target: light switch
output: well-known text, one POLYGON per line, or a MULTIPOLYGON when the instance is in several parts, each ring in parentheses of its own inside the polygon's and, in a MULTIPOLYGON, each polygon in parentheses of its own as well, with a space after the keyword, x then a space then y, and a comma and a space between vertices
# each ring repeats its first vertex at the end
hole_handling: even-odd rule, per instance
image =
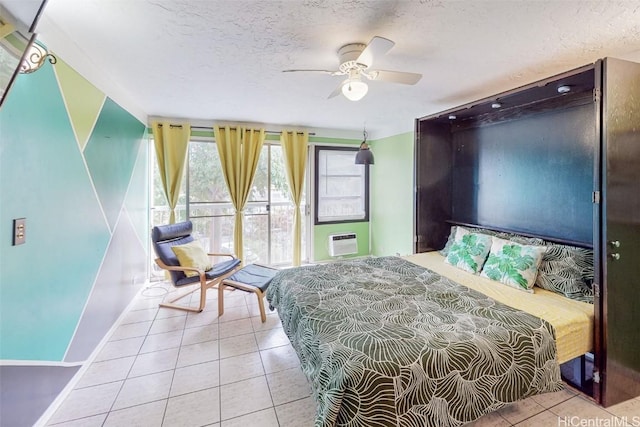
POLYGON ((26 218, 19 218, 13 220, 13 245, 20 245, 25 243, 26 235, 26 218))

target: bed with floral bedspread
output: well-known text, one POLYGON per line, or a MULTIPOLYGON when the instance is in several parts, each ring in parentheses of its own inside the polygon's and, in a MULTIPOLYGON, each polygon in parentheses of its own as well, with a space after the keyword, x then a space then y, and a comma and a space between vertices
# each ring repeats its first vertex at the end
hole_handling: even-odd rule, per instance
POLYGON ((533 395, 562 389, 552 325, 543 320, 495 301, 484 295, 398 257, 378 257, 282 270, 272 281, 267 293, 269 304, 278 310, 284 329, 300 359, 302 368, 310 382, 317 405, 315 426, 460 426, 508 404, 533 395))

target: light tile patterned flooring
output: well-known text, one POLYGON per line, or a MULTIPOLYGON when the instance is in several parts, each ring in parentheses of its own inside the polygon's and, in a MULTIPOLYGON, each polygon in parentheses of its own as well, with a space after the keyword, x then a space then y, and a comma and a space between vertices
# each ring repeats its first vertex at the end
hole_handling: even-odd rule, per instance
MULTIPOLYGON (((207 306, 202 313, 189 313, 157 307, 163 296, 152 296, 169 291, 164 297, 169 297, 177 292, 167 284, 159 284, 142 293, 70 393, 48 421, 48 426, 135 426, 304 427, 313 425, 315 408, 308 383, 301 370, 298 359, 282 329, 277 313, 268 311, 267 323, 261 323, 255 295, 237 291, 225 293, 225 314, 217 318, 217 290, 209 290, 207 306)), ((640 426, 640 399, 633 399, 605 410, 567 388, 560 392, 531 397, 481 418, 468 426, 564 426, 595 425, 640 426)), ((197 292, 191 298, 194 305, 197 301, 197 292)))

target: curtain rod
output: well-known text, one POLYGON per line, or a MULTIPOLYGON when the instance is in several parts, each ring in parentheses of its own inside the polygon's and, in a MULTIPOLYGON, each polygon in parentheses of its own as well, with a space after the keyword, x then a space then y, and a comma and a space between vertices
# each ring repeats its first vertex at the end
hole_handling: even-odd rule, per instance
MULTIPOLYGON (((209 130, 213 131, 213 125, 212 127, 202 126, 191 126, 191 129, 205 130, 209 130)), ((265 130, 264 133, 269 133, 280 134, 283 132, 281 131, 269 130, 265 130)), ((181 128, 183 126, 181 125, 168 125, 171 127, 181 128)), ((309 136, 315 136, 315 132, 309 132, 309 136)), ((237 129, 235 126, 233 127, 228 128, 230 129, 237 129)), ((298 133, 304 133, 302 132, 295 132, 298 133)), ((162 126, 162 123, 159 125, 162 126)))

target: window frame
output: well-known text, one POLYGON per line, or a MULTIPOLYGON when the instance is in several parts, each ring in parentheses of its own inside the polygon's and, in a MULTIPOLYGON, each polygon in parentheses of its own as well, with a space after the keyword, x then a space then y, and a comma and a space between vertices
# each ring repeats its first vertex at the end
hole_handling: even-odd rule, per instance
POLYGON ((325 145, 315 145, 314 150, 314 184, 313 182, 314 195, 313 199, 314 205, 314 225, 338 224, 351 223, 368 222, 370 217, 370 208, 369 204, 370 190, 370 176, 369 165, 363 165, 364 169, 364 208, 365 214, 364 218, 358 219, 348 219, 324 221, 319 220, 319 180, 320 176, 319 165, 319 151, 351 151, 354 155, 354 163, 355 161, 355 156, 360 147, 325 145))

